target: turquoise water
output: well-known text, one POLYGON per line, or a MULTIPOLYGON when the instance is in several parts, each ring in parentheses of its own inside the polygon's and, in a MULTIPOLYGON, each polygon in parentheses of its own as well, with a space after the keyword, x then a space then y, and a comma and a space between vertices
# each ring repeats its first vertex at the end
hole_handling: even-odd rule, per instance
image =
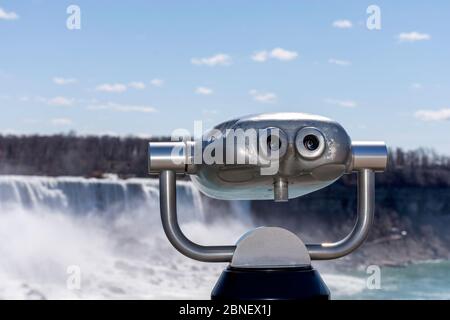
POLYGON ((421 263, 413 264, 403 267, 381 267, 381 274, 380 289, 368 289, 366 283, 368 275, 364 271, 353 273, 323 273, 323 278, 327 283, 332 293, 332 299, 437 299, 450 299, 450 261, 431 261, 421 263))

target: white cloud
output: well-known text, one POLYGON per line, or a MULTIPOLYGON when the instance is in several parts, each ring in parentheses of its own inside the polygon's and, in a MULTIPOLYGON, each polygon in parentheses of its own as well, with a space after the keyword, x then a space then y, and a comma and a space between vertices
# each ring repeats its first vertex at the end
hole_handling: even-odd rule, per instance
POLYGON ((351 64, 351 62, 346 60, 342 60, 331 58, 327 61, 331 64, 334 64, 340 66, 350 66, 351 64))
POLYGON ((213 94, 213 90, 209 88, 205 87, 197 87, 195 91, 196 94, 203 95, 209 95, 213 94))
POLYGON ((268 52, 264 50, 264 51, 255 52, 251 57, 251 59, 257 62, 264 62, 269 59, 270 56, 269 52, 268 52))
MULTIPOLYGON (((50 99, 39 96, 30 96, 25 95, 17 97, 13 98, 18 100, 17 101, 24 103, 33 102, 38 103, 42 103, 49 104, 50 100, 56 99, 57 98, 50 99)), ((68 100, 70 100, 69 98, 68 100)))
POLYGON ((77 83, 77 79, 73 78, 72 78, 54 77, 53 80, 54 83, 58 85, 65 85, 77 83))
POLYGON ((407 33, 400 33, 397 37, 400 42, 413 42, 430 40, 431 38, 431 36, 429 34, 416 32, 411 32, 407 33))
POLYGON ((134 133, 130 135, 143 139, 152 139, 153 137, 153 135, 148 133, 134 133))
POLYGON ((106 92, 111 93, 122 93, 126 91, 127 90, 127 86, 123 84, 119 83, 115 83, 117 84, 102 84, 96 87, 96 91, 106 92))
POLYGON ((411 86, 412 89, 418 90, 423 89, 423 85, 420 83, 413 83, 411 86))
POLYGON ((353 23, 349 20, 343 19, 339 20, 337 20, 333 22, 332 26, 335 28, 344 29, 349 29, 353 27, 353 23))
POLYGON ((219 114, 218 110, 214 109, 203 109, 202 112, 204 115, 214 116, 212 115, 217 115, 219 114))
POLYGON ((329 104, 340 106, 340 107, 351 108, 357 107, 357 103, 355 101, 349 100, 345 100, 329 99, 325 99, 325 102, 329 104))
POLYGON ((156 78, 154 80, 153 78, 150 82, 150 84, 156 87, 162 87, 164 84, 165 83, 164 80, 156 78))
POLYGON ((294 51, 290 51, 280 48, 276 48, 272 50, 270 54, 271 57, 282 61, 289 61, 297 58, 298 57, 298 53, 294 51))
POLYGON ((4 10, 4 9, 0 7, 0 20, 16 20, 20 17, 14 12, 8 12, 4 10))
POLYGON ((26 118, 22 120, 23 123, 28 124, 37 124, 41 122, 41 120, 33 118, 26 118))
POLYGON ((413 115, 418 119, 424 121, 446 121, 450 120, 450 108, 444 108, 446 109, 434 110, 419 110, 413 115))
POLYGON ((252 60, 258 62, 264 62, 271 58, 272 59, 276 59, 282 61, 290 61, 295 59, 299 56, 297 52, 293 51, 291 51, 281 48, 275 48, 270 51, 264 50, 255 52, 251 57, 252 60))
POLYGON ((68 126, 74 123, 73 122, 71 119, 67 118, 55 118, 50 120, 51 124, 55 126, 68 126))
POLYGON ((260 92, 257 90, 253 90, 255 89, 251 90, 250 89, 249 93, 253 98, 256 101, 262 103, 275 103, 277 99, 277 95, 275 93, 269 92, 260 92))
MULTIPOLYGON (((119 83, 108 83, 102 84, 97 86, 95 90, 97 91, 111 93, 122 93, 126 91, 130 88, 138 90, 144 90, 147 86, 144 82, 140 81, 134 81, 127 84, 119 83)), ((153 79, 150 83, 155 86, 161 86, 163 82, 162 80, 157 79, 153 79)))
POLYGON ((142 90, 146 88, 146 85, 142 82, 133 82, 129 83, 128 87, 138 90, 142 90))
POLYGON ((45 98, 45 97, 40 96, 37 96, 33 97, 33 99, 35 102, 42 103, 48 103, 50 99, 45 98))
POLYGON ((154 108, 150 106, 140 105, 126 105, 115 103, 109 102, 105 104, 99 104, 91 105, 86 108, 89 110, 108 110, 120 112, 132 112, 149 113, 153 113, 158 111, 154 108))
MULTIPOLYGON (((54 106, 70 106, 74 103, 74 99, 67 98, 65 97, 59 96, 57 97, 56 97, 49 99, 42 98, 43 102, 45 102, 49 105, 54 106)), ((42 99, 41 98, 37 98, 38 101, 42 99)))
POLYGON ((230 56, 226 54, 220 53, 210 57, 198 58, 192 58, 191 61, 192 64, 197 65, 215 66, 220 65, 224 66, 232 64, 232 60, 230 56))
POLYGON ((96 131, 88 130, 84 130, 78 131, 77 129, 77 135, 86 137, 89 136, 101 136, 120 137, 128 137, 131 135, 129 134, 125 133, 120 133, 110 130, 102 130, 96 131))

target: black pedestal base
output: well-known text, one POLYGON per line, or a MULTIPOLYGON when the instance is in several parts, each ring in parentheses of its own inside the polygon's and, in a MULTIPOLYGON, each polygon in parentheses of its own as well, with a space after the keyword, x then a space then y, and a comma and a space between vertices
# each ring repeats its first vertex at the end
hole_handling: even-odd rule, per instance
POLYGON ((212 300, 328 300, 330 296, 329 290, 317 271, 312 268, 295 268, 273 269, 241 269, 228 267, 221 275, 211 294, 212 300))

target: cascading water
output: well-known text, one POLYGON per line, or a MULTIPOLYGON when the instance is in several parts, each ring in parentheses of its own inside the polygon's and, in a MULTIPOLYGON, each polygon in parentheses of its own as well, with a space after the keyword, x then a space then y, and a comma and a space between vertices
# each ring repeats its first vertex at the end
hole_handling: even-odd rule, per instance
MULTIPOLYGON (((1 176, 0 184, 0 298, 187 298, 198 297, 207 298, 217 276, 223 266, 203 264, 185 258, 173 249, 163 234, 159 216, 158 181, 149 179, 89 179, 73 177, 48 178, 41 177, 1 176), (67 284, 72 279, 70 271, 75 267, 81 272, 80 290, 67 284)), ((230 221, 223 221, 218 214, 214 221, 206 224, 205 210, 200 193, 188 182, 181 181, 178 185, 178 203, 182 228, 189 237, 204 244, 228 243, 234 241, 248 228, 230 221)))
MULTIPOLYGON (((225 264, 208 264, 188 259, 173 249, 163 233, 159 215, 159 196, 157 179, 136 179, 122 180, 112 177, 105 179, 89 179, 74 177, 49 178, 45 177, 0 176, 0 298, 27 299, 71 299, 75 298, 126 299, 130 298, 147 299, 207 299, 214 284, 225 264), (80 283, 72 281, 79 276, 80 283)), ((447 262, 443 262, 409 268, 402 272, 397 269, 383 269, 384 290, 367 290, 365 271, 348 274, 322 272, 334 298, 390 298, 394 297, 427 298, 450 298, 447 283, 449 266, 447 262), (424 279, 418 282, 425 268, 433 268, 434 279, 424 279), (438 287, 439 295, 434 294, 438 287)), ((210 207, 198 191, 188 182, 179 181, 178 186, 178 205, 182 229, 188 237, 202 244, 227 244, 235 242, 243 233, 254 226, 251 221, 249 202, 227 202, 227 206, 222 209, 216 206, 210 207)))
MULTIPOLYGON (((4 210, 11 206, 27 210, 44 210, 63 211, 73 215, 104 214, 112 215, 129 213, 131 214, 143 205, 158 206, 158 181, 148 179, 134 179, 126 180, 112 179, 104 180, 73 177, 46 178, 40 177, 2 176, 0 180, 0 210, 4 210)), ((181 182, 179 188, 180 201, 187 203, 188 197, 193 206, 186 211, 197 214, 196 218, 202 218, 203 210, 200 195, 189 183, 181 182)))

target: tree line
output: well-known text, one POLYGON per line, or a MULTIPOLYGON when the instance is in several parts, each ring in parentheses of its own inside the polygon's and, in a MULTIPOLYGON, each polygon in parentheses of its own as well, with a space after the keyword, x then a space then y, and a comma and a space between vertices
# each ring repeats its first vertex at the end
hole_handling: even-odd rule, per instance
MULTIPOLYGON (((113 173, 125 178, 130 177, 147 177, 147 152, 149 139, 133 137, 93 136, 78 136, 74 134, 60 135, 47 136, 35 135, 24 136, 6 135, 0 135, 0 174, 63 176, 77 176, 100 177, 107 173, 113 173)), ((383 174, 377 175, 377 183, 393 186, 450 186, 450 157, 438 154, 433 150, 428 149, 404 150, 400 148, 392 148, 389 153, 388 170, 383 174)), ((351 176, 347 176, 341 182, 345 184, 355 184, 355 179, 351 176)), ((161 137, 150 139, 154 141, 165 140, 161 137)))

